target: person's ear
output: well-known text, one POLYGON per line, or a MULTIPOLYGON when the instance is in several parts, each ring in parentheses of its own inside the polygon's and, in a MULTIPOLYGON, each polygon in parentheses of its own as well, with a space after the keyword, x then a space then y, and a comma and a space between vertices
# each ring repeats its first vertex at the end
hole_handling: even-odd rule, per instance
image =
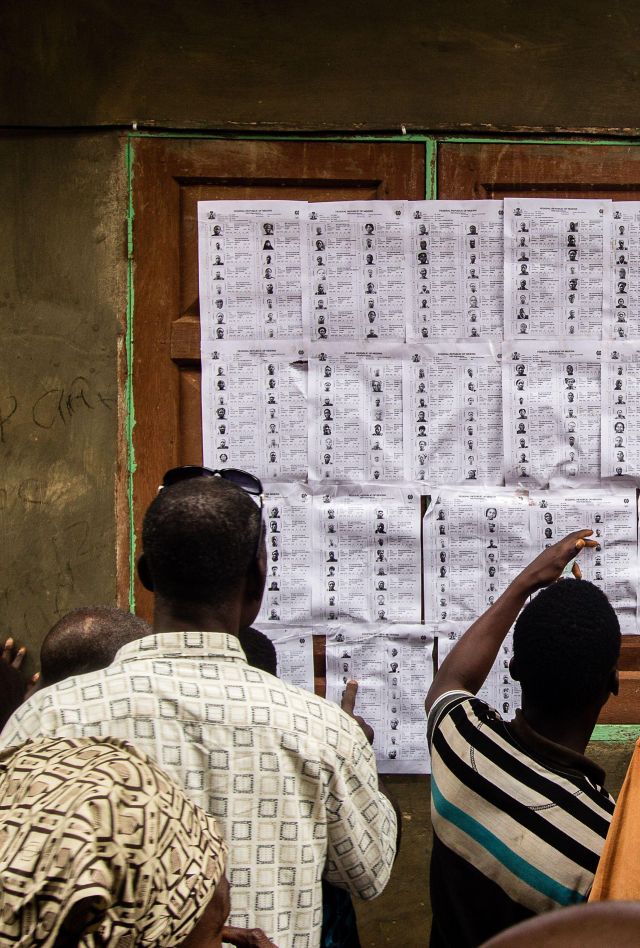
POLYGON ((139 558, 137 564, 137 570, 139 578, 144 588, 152 592, 154 591, 154 586, 147 558, 143 553, 139 558))
POLYGON ((241 627, 250 626, 255 619, 259 612, 266 583, 267 567, 267 552, 265 542, 265 528, 263 524, 261 539, 258 546, 258 551, 250 566, 246 576, 244 587, 244 601, 241 620, 241 627))
POLYGON ((518 664, 515 657, 512 657, 509 664, 509 672, 511 677, 515 682, 520 680, 518 664))
POLYGON ((266 524, 262 521, 261 530, 261 536, 258 546, 257 554, 253 561, 249 572, 248 583, 248 594, 253 597, 261 600, 266 582, 267 566, 266 529, 266 524))
POLYGON ((616 666, 611 673, 609 685, 609 690, 612 695, 618 696, 619 692, 619 672, 616 666))

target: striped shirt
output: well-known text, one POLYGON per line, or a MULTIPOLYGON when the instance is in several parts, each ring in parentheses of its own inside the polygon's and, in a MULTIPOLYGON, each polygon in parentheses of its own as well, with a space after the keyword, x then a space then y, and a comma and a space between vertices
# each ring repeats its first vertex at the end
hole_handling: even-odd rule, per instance
POLYGON ((553 743, 532 730, 520 712, 508 725, 493 708, 466 692, 446 692, 434 703, 428 718, 428 735, 432 758, 431 802, 434 842, 431 864, 431 892, 433 915, 431 948, 476 946, 507 927, 536 914, 585 901, 589 892, 615 805, 604 787, 604 772, 589 759, 561 745, 553 743))

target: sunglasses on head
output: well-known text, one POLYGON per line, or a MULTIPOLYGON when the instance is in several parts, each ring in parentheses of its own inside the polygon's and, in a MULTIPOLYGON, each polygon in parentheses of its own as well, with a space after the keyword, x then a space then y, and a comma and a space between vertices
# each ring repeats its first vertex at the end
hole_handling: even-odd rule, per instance
POLYGON ((161 488, 166 488, 185 480, 202 477, 219 477, 232 483, 251 495, 259 497, 262 504, 263 485, 257 477, 243 470, 231 468, 225 469, 213 469, 196 465, 185 465, 168 470, 163 477, 161 488))

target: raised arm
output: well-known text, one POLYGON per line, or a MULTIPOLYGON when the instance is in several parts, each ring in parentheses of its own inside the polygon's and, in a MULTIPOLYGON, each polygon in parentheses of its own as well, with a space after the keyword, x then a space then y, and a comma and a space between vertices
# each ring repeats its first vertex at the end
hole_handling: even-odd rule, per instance
MULTIPOLYGON (((496 601, 467 631, 457 643, 436 674, 425 701, 427 715, 435 701, 443 694, 449 691, 459 690, 476 694, 483 684, 494 662, 503 641, 529 596, 539 589, 559 579, 567 565, 582 548, 596 546, 596 541, 587 539, 594 531, 586 529, 572 533, 545 550, 522 571, 496 601)), ((578 564, 574 563, 571 570, 578 580, 581 576, 578 564)))

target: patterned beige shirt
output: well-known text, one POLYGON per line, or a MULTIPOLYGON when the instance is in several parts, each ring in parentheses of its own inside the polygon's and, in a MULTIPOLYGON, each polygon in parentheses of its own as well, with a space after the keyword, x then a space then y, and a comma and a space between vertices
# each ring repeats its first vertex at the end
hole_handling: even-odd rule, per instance
POLYGON ((280 948, 314 948, 319 944, 322 916, 322 876, 366 900, 376 897, 386 886, 395 854, 396 818, 390 803, 379 790, 374 755, 359 726, 337 706, 248 665, 237 637, 220 633, 178 632, 151 635, 122 647, 109 669, 69 679, 34 694, 11 718, 0 737, 0 748, 40 736, 76 737, 91 736, 125 738, 147 753, 185 788, 190 797, 218 820, 229 848, 227 873, 232 884, 230 925, 263 928, 280 948))

